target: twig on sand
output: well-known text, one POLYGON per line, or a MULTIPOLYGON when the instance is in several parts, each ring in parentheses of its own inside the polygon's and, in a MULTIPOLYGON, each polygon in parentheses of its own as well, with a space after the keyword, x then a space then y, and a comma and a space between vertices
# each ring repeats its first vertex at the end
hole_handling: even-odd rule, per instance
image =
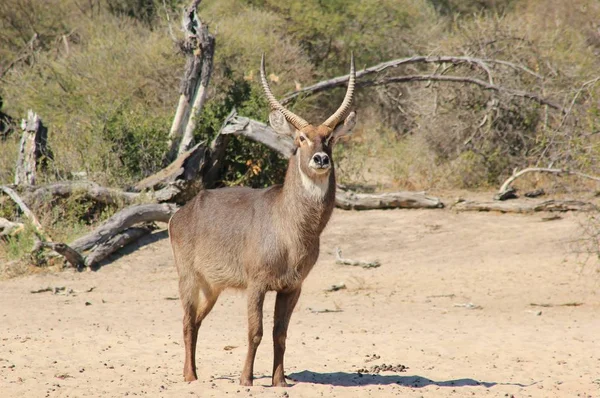
POLYGON ((364 261, 348 259, 342 258, 342 252, 340 248, 336 248, 336 264, 355 266, 359 266, 366 269, 369 268, 376 268, 382 265, 378 260, 370 261, 364 261))

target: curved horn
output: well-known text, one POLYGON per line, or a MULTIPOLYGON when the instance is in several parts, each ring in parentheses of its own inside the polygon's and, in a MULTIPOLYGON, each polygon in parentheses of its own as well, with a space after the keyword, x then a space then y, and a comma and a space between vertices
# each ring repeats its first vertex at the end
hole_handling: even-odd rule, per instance
POLYGON ((274 110, 280 111, 285 117, 287 121, 291 123, 295 128, 299 130, 309 125, 307 121, 285 108, 275 97, 272 93, 266 78, 265 67, 265 57, 264 52, 262 55, 260 72, 263 89, 271 107, 273 111, 274 110))
POLYGON ((344 118, 349 110, 352 103, 355 84, 355 69, 353 53, 351 53, 351 58, 350 75, 347 89, 345 97, 342 103, 336 112, 325 121, 323 125, 333 130, 344 118))

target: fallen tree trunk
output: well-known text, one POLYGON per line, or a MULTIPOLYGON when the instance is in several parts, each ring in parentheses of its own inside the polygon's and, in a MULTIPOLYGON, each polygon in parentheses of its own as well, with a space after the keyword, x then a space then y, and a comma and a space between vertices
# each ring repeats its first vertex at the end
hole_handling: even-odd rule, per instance
POLYGON ((341 190, 338 188, 336 194, 336 207, 348 210, 388 209, 395 208, 408 208, 412 209, 421 208, 444 208, 443 204, 438 198, 426 196, 423 192, 397 192, 377 194, 364 194, 341 190))
POLYGON ((151 227, 133 227, 113 236, 105 242, 98 245, 85 257, 84 264, 94 270, 99 268, 99 264, 110 255, 127 245, 152 232, 151 227))
POLYGON ((568 200, 522 201, 515 200, 510 202, 496 201, 484 202, 468 201, 460 202, 452 207, 456 211, 495 211, 505 213, 529 213, 546 211, 551 212, 582 211, 590 211, 597 210, 597 207, 592 203, 575 200, 568 200))
POLYGON ((161 204, 146 204, 130 206, 116 213, 103 224, 90 233, 72 242, 70 245, 75 251, 82 252, 88 250, 95 246, 105 242, 115 235, 138 223, 153 222, 168 222, 170 218, 178 208, 175 204, 163 203, 161 204))

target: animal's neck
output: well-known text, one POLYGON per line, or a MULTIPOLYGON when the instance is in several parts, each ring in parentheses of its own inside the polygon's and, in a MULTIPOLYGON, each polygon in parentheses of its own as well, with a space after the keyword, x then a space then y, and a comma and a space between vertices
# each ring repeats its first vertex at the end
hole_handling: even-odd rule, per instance
POLYGON ((332 213, 335 201, 335 191, 336 187, 335 174, 333 164, 330 173, 318 179, 313 179, 304 173, 301 169, 299 163, 299 159, 297 155, 293 155, 289 161, 288 167, 282 192, 282 201, 283 209, 292 223, 306 232, 319 235, 325 227, 332 213))

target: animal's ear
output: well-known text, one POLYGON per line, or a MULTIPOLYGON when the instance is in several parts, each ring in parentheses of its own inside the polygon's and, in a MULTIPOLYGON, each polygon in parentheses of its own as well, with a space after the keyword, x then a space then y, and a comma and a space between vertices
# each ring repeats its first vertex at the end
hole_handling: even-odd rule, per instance
POLYGON ((352 111, 346 118, 343 124, 337 126, 332 133, 333 145, 342 137, 350 135, 352 131, 356 124, 356 112, 352 111))
POLYGON ((272 128, 279 134, 294 137, 296 130, 293 125, 288 122, 282 112, 278 110, 273 110, 269 115, 269 122, 272 128))

